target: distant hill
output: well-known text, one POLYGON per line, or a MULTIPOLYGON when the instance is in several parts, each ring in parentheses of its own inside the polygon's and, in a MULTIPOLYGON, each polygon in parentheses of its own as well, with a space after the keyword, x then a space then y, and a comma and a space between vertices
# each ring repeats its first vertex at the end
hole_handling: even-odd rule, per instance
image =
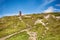
MULTIPOLYGON (((28 15, 22 15, 22 16, 18 16, 17 14, 16 16, 4 16, 4 17, 0 18, 0 38, 10 35, 16 32, 18 32, 25 29, 32 28, 29 30, 30 32, 36 32, 36 34, 37 35, 36 37, 35 40, 60 40, 60 12, 55 12, 55 13, 28 14, 28 15)), ((12 36, 12 37, 6 40, 13 40, 14 36, 12 36), (11 38, 12 38, 12 39, 11 38)), ((17 34, 18 36, 17 37, 18 37, 18 39, 15 39, 18 40, 19 39, 19 35, 17 34)), ((23 34, 25 35, 24 32, 22 33, 23 34)), ((33 40, 33 37, 32 40, 33 40)), ((21 39, 24 40, 24 39, 21 39)), ((23 38, 25 38, 23 37, 23 38)), ((27 38, 26 39, 27 40, 27 38)), ((27 35, 27 34, 26 34, 27 35)), ((30 36, 30 35, 29 35, 30 36)), ((16 38, 16 37, 15 37, 16 38)), ((29 38, 29 37, 28 37, 29 38)), ((31 40, 31 39, 30 40, 31 40)))

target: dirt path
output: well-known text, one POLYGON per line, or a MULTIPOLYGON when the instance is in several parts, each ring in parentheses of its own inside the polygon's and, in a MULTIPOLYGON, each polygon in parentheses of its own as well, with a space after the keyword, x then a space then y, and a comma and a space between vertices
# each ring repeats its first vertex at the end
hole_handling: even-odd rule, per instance
MULTIPOLYGON (((32 28, 30 28, 32 26, 26 23, 27 26, 29 26, 29 28, 25 29, 18 32, 12 34, 4 37, 2 38, 0 38, 0 40, 6 40, 6 39, 11 37, 22 32, 26 31, 29 36, 30 36, 29 39, 30 40, 36 40, 37 36, 36 32, 32 32, 28 31, 32 28)), ((19 19, 20 21, 25 23, 20 16, 19 19)))
POLYGON ((42 22, 42 19, 37 19, 34 24, 35 26, 37 23, 41 23, 44 27, 45 25, 46 24, 42 22))
POLYGON ((0 38, 0 40, 4 40, 11 37, 12 36, 13 36, 22 32, 29 30, 31 28, 27 28, 27 29, 22 30, 18 32, 12 34, 4 37, 2 38, 0 38))
MULTIPOLYGON (((27 29, 22 30, 18 32, 16 32, 10 35, 0 38, 0 40, 4 40, 8 38, 21 32, 23 32, 29 30, 31 28, 27 28, 27 29)), ((24 22, 20 16, 19 19, 21 22, 24 22)), ((27 24, 26 23, 26 25, 27 25, 27 24)), ((28 26, 29 26, 29 25, 28 24, 28 26)))
POLYGON ((22 32, 26 31, 29 36, 30 36, 29 39, 30 40, 36 40, 37 36, 36 32, 32 32, 28 31, 32 28, 29 28, 22 30, 18 32, 12 34, 2 38, 0 38, 0 40, 6 40, 6 39, 11 37, 22 32))
POLYGON ((50 28, 45 25, 48 25, 43 22, 42 23, 42 19, 41 21, 42 25, 45 26, 45 29, 43 33, 42 34, 41 38, 43 39, 47 33, 47 32, 49 29, 50 28))
MULTIPOLYGON (((42 22, 42 19, 37 19, 37 22, 36 20, 34 25, 38 24, 36 23, 41 23, 44 27, 45 29, 43 33, 42 34, 41 39, 44 38, 44 37, 49 29, 49 27, 45 26, 49 23, 46 23, 42 22)), ((46 18, 48 18, 50 16, 48 15, 46 18)))

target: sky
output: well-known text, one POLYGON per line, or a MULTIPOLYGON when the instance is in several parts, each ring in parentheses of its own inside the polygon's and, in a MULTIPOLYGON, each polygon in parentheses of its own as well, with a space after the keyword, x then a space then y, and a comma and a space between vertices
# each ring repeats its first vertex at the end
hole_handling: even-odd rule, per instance
POLYGON ((18 15, 19 11, 22 11, 23 14, 28 14, 37 13, 41 13, 45 12, 43 13, 54 12, 60 12, 60 0, 0 0, 0 17, 13 15, 18 15))

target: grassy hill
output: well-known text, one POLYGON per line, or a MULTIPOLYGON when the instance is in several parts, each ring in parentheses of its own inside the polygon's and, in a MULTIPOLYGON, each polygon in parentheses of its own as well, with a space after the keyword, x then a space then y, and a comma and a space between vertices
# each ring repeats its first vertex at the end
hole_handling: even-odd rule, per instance
MULTIPOLYGON (((17 15, 18 16, 7 16, 0 18, 0 38, 2 38, 12 34, 16 32, 18 32, 25 29, 32 28, 28 31, 30 32, 36 32, 36 34, 37 34, 35 39, 38 40, 60 40, 60 17, 59 19, 60 15, 60 12, 55 12, 57 13, 47 13, 37 14, 33 14, 25 15, 21 16, 21 17, 17 15), (20 21, 20 19, 21 19, 21 20, 20 21)), ((17 40, 29 40, 30 35, 26 32, 23 32, 19 33, 11 37, 10 37, 7 39, 5 40, 14 40, 12 39, 17 40)), ((32 33, 32 34, 33 34, 34 33, 32 33)), ((33 38, 32 37, 32 39, 33 39, 33 38)), ((30 38, 30 40, 31 40, 31 39, 30 38)))

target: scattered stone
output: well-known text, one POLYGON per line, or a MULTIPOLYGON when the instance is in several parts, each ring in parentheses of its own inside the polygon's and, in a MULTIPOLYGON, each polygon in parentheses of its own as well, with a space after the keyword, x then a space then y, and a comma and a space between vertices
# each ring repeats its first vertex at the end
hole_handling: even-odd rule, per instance
POLYGON ((47 32, 47 30, 44 30, 45 35, 47 32))
POLYGON ((35 21, 34 25, 37 25, 35 24, 40 23, 44 26, 45 26, 45 23, 42 22, 42 19, 37 19, 37 21, 35 21))
POLYGON ((44 38, 42 35, 41 38, 44 38))
POLYGON ((48 19, 51 15, 54 19, 55 17, 56 16, 49 14, 48 15, 43 17, 47 20, 48 20, 48 19))
POLYGON ((36 40, 37 38, 37 33, 35 32, 28 32, 26 33, 30 35, 29 40, 36 40))
POLYGON ((58 19, 60 19, 60 16, 55 17, 58 19))
POLYGON ((26 17, 31 18, 31 16, 23 16, 26 17))
POLYGON ((21 19, 23 18, 19 17, 18 16, 19 20, 23 20, 21 19))
POLYGON ((50 28, 46 27, 45 26, 46 30, 50 30, 48 29, 50 28))
POLYGON ((47 22, 46 25, 48 24, 47 22))
POLYGON ((44 36, 46 34, 41 34, 44 36))

